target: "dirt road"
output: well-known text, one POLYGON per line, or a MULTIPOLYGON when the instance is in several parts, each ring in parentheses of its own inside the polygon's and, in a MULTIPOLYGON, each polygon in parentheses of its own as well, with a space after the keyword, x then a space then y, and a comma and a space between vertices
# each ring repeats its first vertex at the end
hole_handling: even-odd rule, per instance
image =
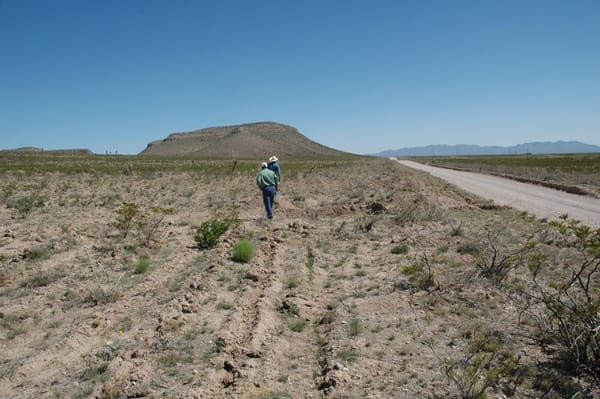
POLYGON ((397 160, 402 164, 409 167, 427 172, 476 195, 492 200, 499 205, 504 205, 524 210, 543 218, 555 219, 562 214, 568 214, 571 218, 579 220, 583 223, 593 227, 600 227, 600 200, 594 198, 572 194, 532 184, 523 183, 500 177, 470 172, 459 171, 425 165, 413 161, 397 160))

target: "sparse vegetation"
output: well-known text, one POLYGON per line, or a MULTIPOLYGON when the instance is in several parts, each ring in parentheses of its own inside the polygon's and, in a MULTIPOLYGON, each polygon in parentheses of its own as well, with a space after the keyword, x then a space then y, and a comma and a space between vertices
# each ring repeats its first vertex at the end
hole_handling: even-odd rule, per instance
POLYGON ((551 259, 542 252, 533 253, 529 258, 529 269, 531 273, 532 288, 525 291, 523 299, 524 310, 534 321, 538 329, 540 344, 557 343, 573 365, 568 371, 591 376, 596 384, 600 384, 600 340, 598 336, 600 329, 600 320, 598 316, 600 309, 600 229, 593 229, 577 221, 568 219, 568 215, 562 215, 560 220, 551 223, 563 237, 563 243, 577 253, 576 262, 572 260, 563 265, 560 259, 551 259), (553 277, 550 281, 548 273, 551 269, 564 270, 559 278, 553 277))
POLYGON ((31 154, 19 156, 0 153, 0 201, 9 208, 0 214, 0 341, 3 345, 0 391, 9 396, 43 396, 50 392, 72 398, 229 396, 304 397, 308 389, 316 397, 444 397, 581 398, 598 396, 595 307, 599 285, 595 270, 595 230, 567 220, 555 224, 508 208, 489 205, 427 175, 414 172, 383 158, 282 159, 284 177, 275 221, 267 223, 256 216, 262 212, 260 194, 253 186, 258 160, 226 159, 31 154), (253 243, 256 250, 250 263, 232 263, 234 246, 243 239, 253 243), (44 201, 22 215, 14 206, 16 200, 34 195, 44 201), (217 234, 210 222, 227 226, 217 234), (386 211, 373 214, 375 202, 386 211))
POLYGON ((448 379, 458 390, 461 399, 482 399, 487 397, 486 392, 490 387, 499 383, 501 379, 510 375, 517 367, 517 359, 511 351, 507 349, 499 333, 477 331, 468 339, 466 352, 458 358, 445 357, 441 361, 448 379))

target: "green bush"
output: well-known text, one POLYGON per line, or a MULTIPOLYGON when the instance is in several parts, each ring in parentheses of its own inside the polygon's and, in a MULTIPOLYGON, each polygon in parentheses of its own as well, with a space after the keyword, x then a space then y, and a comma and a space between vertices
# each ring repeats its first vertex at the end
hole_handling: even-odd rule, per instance
POLYGON ((532 289, 523 293, 523 306, 525 311, 535 322, 539 330, 538 335, 542 347, 548 341, 556 343, 565 358, 570 360, 577 373, 586 373, 596 381, 600 381, 600 320, 597 316, 600 312, 600 291, 597 286, 600 275, 600 228, 595 229, 569 218, 565 215, 561 215, 558 221, 549 222, 564 237, 564 241, 578 256, 572 260, 566 261, 543 252, 532 253, 528 260, 528 266, 531 273, 530 280, 532 289), (557 276, 555 270, 565 270, 564 274, 557 276))
POLYGON ((143 274, 147 272, 149 268, 150 264, 150 261, 148 256, 144 255, 142 255, 138 260, 135 266, 134 274, 143 274))
POLYGON ((194 238, 197 243, 199 248, 204 249, 212 248, 216 246, 221 235, 225 233, 230 226, 230 222, 228 221, 213 218, 202 223, 198 229, 194 238))
POLYGON ((49 259, 52 255, 52 249, 46 246, 35 246, 31 248, 24 251, 24 255, 25 259, 33 261, 38 260, 44 260, 49 259))
POLYGON ((118 215, 117 220, 114 224, 115 226, 123 236, 123 238, 127 238, 129 232, 133 222, 133 220, 140 212, 140 206, 135 203, 124 203, 122 207, 116 210, 116 212, 118 215))
POLYGON ((288 326, 292 331, 297 332, 301 332, 306 328, 307 324, 308 323, 304 320, 296 320, 289 323, 288 326))
POLYGON ((403 245, 398 245, 393 247, 391 251, 392 254, 407 254, 409 251, 410 247, 406 244, 401 244, 403 245))
POLYGON ((254 243, 249 240, 243 239, 235 244, 233 248, 233 252, 232 256, 233 260, 240 262, 246 263, 253 259, 256 251, 254 243))
POLYGON ((35 208, 44 207, 44 202, 43 198, 36 194, 31 195, 27 196, 11 201, 6 206, 10 208, 15 208, 19 213, 22 218, 23 218, 31 211, 35 208))

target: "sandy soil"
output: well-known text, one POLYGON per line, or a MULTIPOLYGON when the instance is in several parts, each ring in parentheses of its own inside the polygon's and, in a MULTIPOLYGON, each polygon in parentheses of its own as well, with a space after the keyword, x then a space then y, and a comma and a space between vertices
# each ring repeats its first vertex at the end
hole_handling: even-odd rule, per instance
MULTIPOLYGON (((0 258, 0 390, 2 398, 420 398, 459 397, 461 385, 448 377, 448 364, 465 358, 475 336, 495 336, 502 342, 502 352, 518 358, 519 368, 495 381, 487 391, 490 398, 539 397, 544 381, 577 384, 575 377, 562 377, 552 364, 553 354, 544 352, 531 340, 532 326, 520 324, 518 307, 500 288, 477 276, 476 257, 459 249, 485 239, 485 232, 495 231, 499 248, 504 251, 523 245, 533 234, 549 227, 532 216, 509 208, 482 206, 482 201, 435 178, 387 160, 365 160, 286 175, 286 163, 281 161, 284 177, 273 222, 266 220, 253 176, 210 177, 191 174, 158 174, 151 178, 81 174, 5 175, 2 179, 0 258), (227 231, 214 249, 199 250, 193 237, 203 221, 237 211, 240 223, 227 231), (126 238, 115 226, 124 202, 139 204, 139 215, 126 238), (250 263, 233 262, 231 248, 241 237, 254 241, 258 252, 250 263), (34 195, 39 199, 31 209, 20 208, 16 200, 34 195), (172 208, 173 213, 161 219, 157 209, 172 208), (429 285, 423 278, 427 266, 434 273, 429 285), (147 226, 155 226, 150 240, 144 240, 147 226), (147 258, 149 270, 135 272, 147 258)), ((544 397, 560 397, 552 387, 544 397)))

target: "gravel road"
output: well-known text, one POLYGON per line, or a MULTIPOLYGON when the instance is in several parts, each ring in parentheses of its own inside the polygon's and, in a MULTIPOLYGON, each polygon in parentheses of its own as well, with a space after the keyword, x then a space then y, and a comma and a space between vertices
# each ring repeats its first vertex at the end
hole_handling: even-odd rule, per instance
POLYGON ((579 220, 585 224, 596 228, 600 226, 600 199, 579 195, 571 194, 537 185, 518 182, 513 180, 490 175, 454 170, 426 165, 411 161, 397 160, 403 165, 429 173, 459 187, 464 190, 475 194, 483 198, 490 199, 499 205, 504 205, 527 211, 542 218, 555 219, 562 214, 568 214, 570 218, 579 220))

